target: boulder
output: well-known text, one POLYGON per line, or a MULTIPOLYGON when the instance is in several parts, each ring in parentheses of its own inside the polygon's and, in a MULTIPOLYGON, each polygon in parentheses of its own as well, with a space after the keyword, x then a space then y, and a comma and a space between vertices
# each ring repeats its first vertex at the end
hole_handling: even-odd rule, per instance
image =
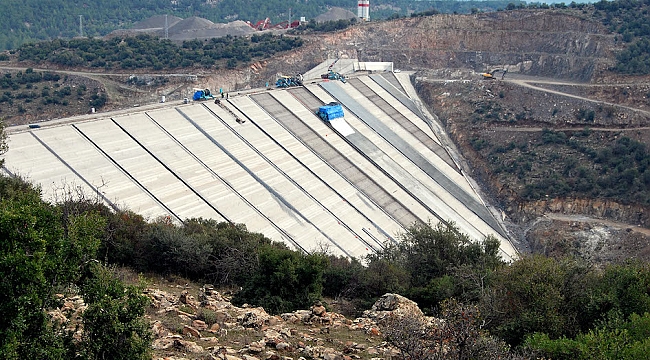
POLYGON ((270 316, 265 312, 263 308, 253 308, 241 315, 237 319, 239 324, 245 328, 259 328, 266 324, 270 316))
POLYGON ((316 305, 312 307, 312 314, 316 316, 324 316, 326 313, 326 309, 323 305, 317 306, 316 305))
POLYGON ((192 327, 198 330, 199 331, 204 331, 208 329, 208 327, 206 323, 204 321, 200 320, 197 319, 197 320, 192 321, 192 327))
POLYGON ((190 326, 186 325, 183 327, 182 334, 185 335, 189 335, 198 339, 201 338, 200 332, 196 329, 190 326))
POLYGON ((403 316, 424 317, 423 313, 419 308, 417 304, 403 296, 397 294, 387 293, 378 299, 372 307, 371 310, 367 310, 363 312, 364 317, 368 318, 379 323, 380 323, 389 316, 403 316))

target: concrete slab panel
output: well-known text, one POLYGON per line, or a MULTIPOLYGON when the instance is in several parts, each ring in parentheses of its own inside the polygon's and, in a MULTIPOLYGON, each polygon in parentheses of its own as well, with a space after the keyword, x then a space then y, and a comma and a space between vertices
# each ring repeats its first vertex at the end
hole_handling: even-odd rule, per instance
MULTIPOLYGON (((258 232, 276 241, 288 241, 289 246, 294 247, 287 237, 275 228, 272 223, 243 198, 230 184, 217 173, 216 180, 210 175, 212 181, 205 185, 197 187, 210 198, 211 203, 215 206, 231 221, 245 224, 250 231, 258 232)), ((148 113, 152 118, 178 141, 186 146, 188 150, 204 163, 204 159, 210 159, 213 154, 213 145, 194 126, 181 116, 179 112, 174 109, 169 109, 148 113)))
MULTIPOLYGON (((101 148, 128 173, 147 189, 162 203, 181 219, 197 217, 212 218, 219 215, 212 209, 185 184, 161 164, 135 141, 110 120, 104 120, 95 122, 80 124, 76 126, 95 144, 101 148)), ((137 115, 133 118, 119 119, 123 122, 130 121, 136 123, 137 115)))
POLYGON ((156 217, 170 215, 159 203, 140 187, 79 133, 71 126, 61 126, 63 127, 49 128, 38 136, 70 166, 105 197, 119 208, 123 210, 130 210, 140 214, 147 218, 152 219, 156 217))
MULTIPOLYGON (((76 187, 81 186, 84 192, 91 194, 95 191, 86 185, 82 179, 76 175, 50 151, 38 141, 36 137, 32 135, 32 132, 21 132, 23 133, 12 134, 8 139, 9 150, 4 156, 5 162, 4 167, 13 175, 22 177, 41 187, 44 199, 51 201, 57 200, 58 195, 58 190, 68 186, 76 187)), ((44 131, 38 131, 41 135, 44 131)))

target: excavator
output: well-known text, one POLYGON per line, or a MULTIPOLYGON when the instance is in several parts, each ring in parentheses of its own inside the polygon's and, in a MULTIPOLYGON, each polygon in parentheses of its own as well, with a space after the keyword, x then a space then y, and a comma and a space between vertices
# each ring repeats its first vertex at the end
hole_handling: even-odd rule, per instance
POLYGON ((496 79, 496 76, 495 75, 499 72, 501 72, 502 73, 501 80, 503 80, 507 72, 507 69, 495 69, 493 70, 485 73, 481 73, 481 76, 486 80, 492 80, 496 79))

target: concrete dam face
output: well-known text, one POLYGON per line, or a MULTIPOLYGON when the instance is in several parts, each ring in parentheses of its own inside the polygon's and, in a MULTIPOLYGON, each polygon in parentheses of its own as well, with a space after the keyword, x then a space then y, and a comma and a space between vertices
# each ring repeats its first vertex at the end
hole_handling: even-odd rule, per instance
POLYGON ((118 114, 95 114, 93 119, 60 121, 35 128, 9 128, 9 149, 3 170, 7 175, 18 175, 41 186, 45 199, 56 200, 58 190, 75 187, 115 208, 128 209, 152 219, 163 215, 177 222, 198 217, 245 224, 248 230, 261 233, 294 249, 309 252, 325 249, 336 255, 360 257, 371 253, 394 241, 411 225, 418 223, 452 222, 472 239, 478 242, 491 234, 501 241, 502 256, 509 261, 517 256, 504 228, 492 214, 438 137, 429 117, 417 107, 408 75, 387 73, 350 77, 346 82, 319 80, 284 89, 260 89, 213 101, 172 104, 118 114), (335 102, 342 107, 344 116, 324 121, 317 114, 320 107, 335 102))

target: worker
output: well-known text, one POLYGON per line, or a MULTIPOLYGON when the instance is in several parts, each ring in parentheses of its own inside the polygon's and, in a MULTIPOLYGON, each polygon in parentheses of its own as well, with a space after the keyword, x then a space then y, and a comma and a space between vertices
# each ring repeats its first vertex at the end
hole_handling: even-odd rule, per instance
POLYGON ((228 99, 229 95, 230 94, 226 93, 226 99, 228 99))
POLYGON ((222 91, 221 93, 221 97, 223 100, 224 96, 224 94, 222 91))

